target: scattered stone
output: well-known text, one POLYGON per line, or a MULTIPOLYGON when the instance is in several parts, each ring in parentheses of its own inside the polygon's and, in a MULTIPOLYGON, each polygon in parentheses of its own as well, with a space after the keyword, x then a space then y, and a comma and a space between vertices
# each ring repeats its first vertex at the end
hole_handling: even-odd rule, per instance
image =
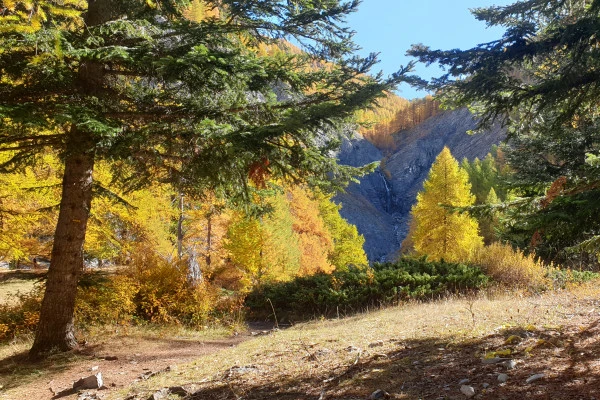
POLYGON ((486 389, 490 387, 490 384, 488 383, 483 383, 482 386, 485 390, 486 389))
POLYGON ((354 346, 350 346, 345 349, 345 350, 349 352, 361 352, 362 350, 363 349, 354 346))
POLYGON ((328 354, 333 353, 333 351, 327 348, 325 348, 317 350, 314 354, 318 356, 323 356, 328 354))
POLYGON ((391 396, 386 391, 379 389, 375 391, 370 395, 369 400, 376 400, 381 399, 388 398, 391 396))
POLYGON ((508 358, 495 357, 491 358, 484 358, 482 359, 482 363, 487 365, 492 364, 496 364, 501 363, 506 361, 510 361, 510 359, 508 358))
POLYGON ((502 362, 502 365, 507 368, 505 369, 511 370, 515 368, 517 364, 517 362, 516 361, 511 359, 512 360, 509 360, 502 362))
POLYGON ((528 384, 537 380, 541 379, 545 377, 545 375, 544 373, 541 373, 533 375, 528 378, 527 377, 526 383, 528 384))
POLYGON ((461 393, 462 393, 468 398, 473 397, 475 394, 475 389, 471 386, 466 385, 462 385, 460 388, 461 393))
POLYGON ((507 374, 502 373, 500 374, 499 374, 497 378, 499 382, 503 383, 507 382, 507 381, 509 377, 507 374))
POLYGON ((147 400, 160 400, 167 399, 169 395, 169 389, 165 388, 155 392, 149 397, 148 396, 147 400))
POLYGON ((78 395, 77 400, 99 400, 102 398, 95 394, 96 393, 83 392, 78 395))
POLYGON ((274 329, 268 330, 256 331, 252 331, 251 334, 252 336, 256 336, 267 335, 271 334, 274 332, 279 331, 279 329, 275 328, 274 329))
POLYGON ((183 386, 173 386, 168 388, 169 393, 172 394, 177 395, 181 397, 185 397, 190 395, 190 391, 189 393, 183 386))
POLYGON ((237 375, 242 375, 250 372, 254 372, 259 371, 257 367, 253 365, 249 365, 251 366, 234 366, 229 369, 226 373, 225 376, 227 377, 231 377, 237 375))
POLYGON ((382 340, 378 340, 378 341, 371 343, 367 346, 370 348, 379 347, 384 345, 384 341, 382 340))
POLYGON ((373 357, 375 360, 388 358, 388 355, 387 354, 377 353, 379 354, 374 354, 373 357))
POLYGON ((98 366, 94 366, 90 368, 90 371, 96 371, 100 368, 98 366))
POLYGON ((143 373, 139 376, 139 379, 146 380, 160 373, 159 371, 154 371, 156 372, 151 371, 147 371, 143 373))
POLYGON ((470 380, 466 378, 461 380, 460 380, 458 384, 461 385, 463 385, 469 382, 470 380))
POLYGON ((89 376, 85 378, 82 378, 77 381, 73 383, 73 390, 98 389, 103 386, 103 382, 101 373, 97 373, 97 374, 89 376))
POLYGON ((118 360, 118 357, 116 356, 105 356, 100 358, 103 359, 107 361, 114 361, 118 360))

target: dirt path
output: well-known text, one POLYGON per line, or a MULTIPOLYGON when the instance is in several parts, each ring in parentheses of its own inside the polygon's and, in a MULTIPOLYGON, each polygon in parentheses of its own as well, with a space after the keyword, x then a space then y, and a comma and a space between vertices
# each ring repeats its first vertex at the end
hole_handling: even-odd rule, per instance
POLYGON ((24 351, 0 361, 0 399, 29 400, 39 400, 56 398, 57 393, 64 400, 78 399, 77 394, 70 394, 66 391, 71 388, 75 380, 101 372, 106 389, 98 392, 100 398, 109 393, 129 385, 155 372, 176 369, 178 365, 183 364, 204 355, 215 353, 223 349, 233 347, 252 337, 251 331, 229 337, 212 339, 164 338, 153 335, 134 335, 120 336, 116 334, 103 342, 89 346, 84 346, 73 354, 52 356, 41 364, 28 362, 24 351))

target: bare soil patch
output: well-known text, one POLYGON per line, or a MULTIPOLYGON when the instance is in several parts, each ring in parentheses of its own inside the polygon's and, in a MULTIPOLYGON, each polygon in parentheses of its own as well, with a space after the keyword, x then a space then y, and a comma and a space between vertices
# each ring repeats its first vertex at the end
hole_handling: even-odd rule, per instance
MULTIPOLYGON (((77 379, 101 372, 106 388, 97 392, 102 399, 111 392, 127 386, 151 374, 176 369, 178 364, 188 362, 202 356, 235 346, 250 336, 245 334, 225 336, 223 331, 205 334, 198 334, 191 337, 175 335, 171 332, 145 332, 141 330, 132 332, 120 331, 105 334, 105 339, 97 337, 94 344, 86 345, 71 353, 54 355, 43 361, 34 363, 27 360, 27 343, 15 346, 14 354, 0 361, 0 399, 50 399, 70 388, 77 379)), ((76 393, 60 397, 67 400, 79 398, 76 393)))

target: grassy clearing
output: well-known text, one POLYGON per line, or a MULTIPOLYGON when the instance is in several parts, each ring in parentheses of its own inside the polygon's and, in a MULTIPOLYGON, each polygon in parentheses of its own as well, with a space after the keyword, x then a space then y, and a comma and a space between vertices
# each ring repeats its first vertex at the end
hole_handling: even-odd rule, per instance
POLYGON ((518 397, 539 398, 559 390, 585 394, 600 390, 599 377, 598 343, 592 340, 595 335, 594 321, 600 318, 599 289, 594 282, 569 292, 549 293, 535 298, 513 293, 491 293, 475 298, 457 298, 428 303, 414 303, 339 320, 318 321, 297 325, 292 328, 242 343, 237 347, 201 358, 172 372, 161 374, 147 381, 140 381, 125 389, 109 395, 109 399, 121 399, 131 395, 143 400, 160 388, 183 384, 200 399, 259 399, 273 397, 280 399, 352 398, 364 399, 377 389, 387 390, 392 398, 404 399, 429 398, 465 398, 459 391, 458 381, 470 378, 479 393, 486 392, 491 398, 518 397), (500 386, 497 381, 498 366, 482 364, 481 357, 503 355, 516 359, 520 366, 510 374, 516 384, 500 386), (562 374, 574 360, 572 355, 581 350, 589 359, 581 360, 588 372, 576 378, 562 374), (525 378, 543 370, 549 378, 536 386, 524 385, 525 378), (548 360, 554 360, 555 366, 547 365, 548 360), (565 385, 562 378, 567 379, 572 386, 565 385), (491 386, 482 390, 483 382, 491 386))
POLYGON ((4 271, 0 271, 0 304, 7 304, 16 300, 15 295, 19 293, 23 294, 28 293, 32 290, 35 284, 45 272, 29 271, 13 271, 8 270, 4 271))

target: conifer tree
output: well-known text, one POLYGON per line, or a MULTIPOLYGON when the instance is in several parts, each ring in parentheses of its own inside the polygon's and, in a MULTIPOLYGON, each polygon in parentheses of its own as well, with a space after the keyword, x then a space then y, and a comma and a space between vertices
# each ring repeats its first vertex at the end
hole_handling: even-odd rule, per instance
POLYGON ((475 198, 471 193, 467 173, 459 167, 458 163, 452 156, 448 148, 444 147, 432 166, 423 189, 417 196, 417 202, 413 207, 411 212, 415 227, 412 237, 415 249, 418 254, 425 254, 436 260, 443 259, 447 261, 465 261, 469 259, 476 248, 482 245, 482 239, 478 233, 478 225, 476 220, 465 213, 454 212, 449 208, 458 207, 466 207, 474 204, 475 198))
POLYGON ((252 196, 247 173, 258 165, 273 175, 301 181, 338 185, 358 171, 337 165, 328 154, 335 142, 329 128, 371 102, 404 79, 405 69, 385 80, 367 75, 377 56, 362 58, 352 56, 351 31, 343 26, 345 16, 357 8, 358 0, 315 2, 311 0, 221 1, 201 0, 208 9, 219 8, 219 13, 196 22, 185 18, 189 1, 100 0, 52 2, 42 1, 14 1, 2 8, 0 37, 0 150, 14 152, 10 159, 0 164, 0 171, 10 171, 30 162, 47 147, 57 150, 64 162, 61 203, 54 239, 51 264, 36 337, 30 353, 33 358, 52 349, 68 350, 75 346, 73 315, 77 284, 83 264, 83 245, 95 186, 92 173, 96 162, 103 159, 112 161, 114 182, 126 189, 139 188, 151 182, 171 182, 177 191, 200 195, 206 191, 245 202, 252 196), (253 48, 262 42, 273 43, 290 36, 302 44, 305 53, 260 57, 253 48), (326 62, 329 67, 320 71, 312 66, 326 62))
POLYGON ((522 0, 506 6, 494 6, 473 10, 475 17, 488 25, 505 28, 505 34, 497 40, 465 50, 433 50, 422 45, 415 45, 410 52, 424 63, 439 63, 447 73, 431 81, 428 88, 440 93, 439 97, 459 106, 468 106, 479 114, 481 128, 500 123, 508 126, 509 144, 506 157, 514 173, 510 187, 522 198, 508 210, 506 239, 523 248, 534 248, 538 255, 548 260, 581 264, 593 263, 600 252, 600 223, 597 216, 600 211, 600 170, 586 163, 586 154, 597 155, 599 139, 600 56, 597 45, 598 25, 600 18, 600 0, 522 0))

